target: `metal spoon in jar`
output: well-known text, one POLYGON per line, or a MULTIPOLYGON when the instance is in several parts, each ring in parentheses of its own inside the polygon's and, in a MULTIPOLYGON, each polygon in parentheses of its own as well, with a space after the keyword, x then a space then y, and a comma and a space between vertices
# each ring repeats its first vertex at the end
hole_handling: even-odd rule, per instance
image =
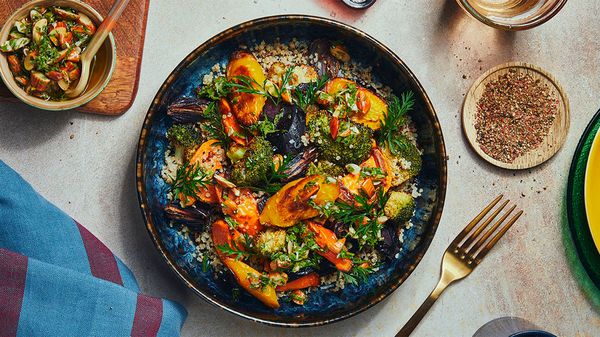
POLYGON ((96 54, 115 25, 117 20, 124 10, 129 1, 130 0, 117 0, 113 5, 107 17, 105 17, 103 21, 92 38, 84 52, 81 55, 81 75, 76 87, 68 90, 64 93, 69 97, 77 97, 83 92, 87 85, 91 71, 91 64, 96 54))

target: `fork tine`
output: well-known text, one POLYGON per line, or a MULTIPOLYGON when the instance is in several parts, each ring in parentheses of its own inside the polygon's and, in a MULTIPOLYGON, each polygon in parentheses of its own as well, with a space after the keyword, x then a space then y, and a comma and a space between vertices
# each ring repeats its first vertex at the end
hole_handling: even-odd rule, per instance
POLYGON ((491 249, 508 230, 519 218, 524 212, 521 210, 511 218, 507 224, 503 227, 500 230, 487 244, 478 254, 473 257, 478 261, 484 258, 491 249))
POLYGON ((458 246, 459 243, 463 241, 466 236, 481 219, 500 201, 503 195, 499 195, 489 204, 466 226, 462 232, 458 234, 456 238, 452 241, 452 245, 458 246))
POLYGON ((506 206, 509 202, 509 200, 506 200, 489 216, 485 220, 485 221, 479 225, 471 235, 466 239, 465 243, 460 246, 467 250, 469 248, 481 233, 498 215, 506 206))
POLYGON ((468 252, 469 253, 473 255, 481 248, 488 239, 502 224, 514 210, 516 207, 516 205, 514 205, 504 213, 498 221, 496 221, 494 225, 485 232, 483 236, 479 238, 479 239, 468 252))

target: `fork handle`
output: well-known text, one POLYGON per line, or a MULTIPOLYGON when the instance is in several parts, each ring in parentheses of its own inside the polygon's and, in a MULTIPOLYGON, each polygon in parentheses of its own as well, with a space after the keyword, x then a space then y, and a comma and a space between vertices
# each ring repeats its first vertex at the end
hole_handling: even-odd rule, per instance
POLYGON ((434 289, 427 298, 403 327, 396 335, 395 337, 408 337, 414 330, 427 313, 429 310, 439 297, 442 292, 446 289, 449 284, 446 280, 440 279, 438 283, 434 289))

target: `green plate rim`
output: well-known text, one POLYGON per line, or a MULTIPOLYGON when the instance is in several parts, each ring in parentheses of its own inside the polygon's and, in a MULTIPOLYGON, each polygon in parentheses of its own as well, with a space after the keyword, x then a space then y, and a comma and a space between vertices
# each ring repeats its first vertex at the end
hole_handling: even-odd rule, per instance
POLYGON ((583 199, 584 191, 585 169, 581 172, 578 172, 578 166, 587 167, 587 163, 589 154, 590 147, 600 126, 600 109, 594 116, 587 126, 578 144, 572 160, 568 178, 567 193, 567 215, 568 225, 572 236, 575 249, 581 263, 598 290, 600 291, 600 259, 600 255, 593 241, 587 220, 585 208, 585 202, 583 199), (579 191, 581 198, 576 197, 579 191), (580 219, 580 221, 576 221, 576 217, 580 219))

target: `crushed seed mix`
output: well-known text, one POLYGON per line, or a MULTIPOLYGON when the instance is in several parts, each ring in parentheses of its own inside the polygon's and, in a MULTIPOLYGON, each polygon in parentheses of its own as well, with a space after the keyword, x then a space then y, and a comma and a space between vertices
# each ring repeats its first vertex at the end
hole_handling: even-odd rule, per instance
POLYGON ((494 81, 487 83, 482 95, 477 104, 477 111, 475 121, 475 128, 477 132, 477 141, 484 152, 496 160, 507 163, 511 163, 520 156, 538 147, 546 136, 557 115, 559 102, 554 91, 546 85, 529 74, 512 69, 494 81))

